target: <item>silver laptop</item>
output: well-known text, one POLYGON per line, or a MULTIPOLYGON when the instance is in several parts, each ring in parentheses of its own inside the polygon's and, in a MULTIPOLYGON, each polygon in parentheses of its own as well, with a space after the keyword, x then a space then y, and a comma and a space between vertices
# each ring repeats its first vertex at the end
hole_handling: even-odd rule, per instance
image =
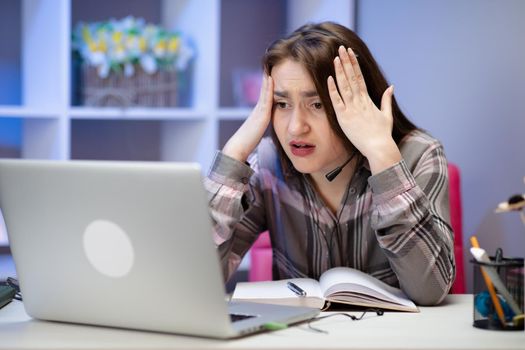
POLYGON ((315 309, 253 304, 235 304, 226 302, 222 275, 218 255, 211 236, 211 224, 200 168, 197 164, 181 163, 70 161, 0 160, 0 207, 3 213, 26 311, 32 318, 221 338, 231 338, 263 330, 271 323, 294 323, 316 316, 320 310, 315 309))

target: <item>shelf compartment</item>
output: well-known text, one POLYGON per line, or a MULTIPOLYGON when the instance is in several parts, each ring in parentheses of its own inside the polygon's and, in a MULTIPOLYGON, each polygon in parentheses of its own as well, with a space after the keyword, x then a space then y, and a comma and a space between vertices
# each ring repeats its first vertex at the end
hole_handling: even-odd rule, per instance
POLYGON ((220 120, 224 120, 243 121, 249 116, 252 111, 253 108, 221 108, 218 112, 218 117, 220 120))
POLYGON ((5 117, 9 118, 10 117, 21 118, 19 117, 26 118, 35 118, 50 119, 59 118, 60 113, 55 111, 46 111, 41 108, 37 108, 18 106, 14 106, 0 105, 0 117, 4 118, 5 117))
POLYGON ((191 108, 159 108, 137 107, 130 108, 106 107, 102 108, 92 107, 72 107, 69 111, 69 115, 71 119, 105 119, 110 120, 114 119, 123 120, 172 120, 195 121, 205 120, 209 114, 206 111, 198 110, 191 108))

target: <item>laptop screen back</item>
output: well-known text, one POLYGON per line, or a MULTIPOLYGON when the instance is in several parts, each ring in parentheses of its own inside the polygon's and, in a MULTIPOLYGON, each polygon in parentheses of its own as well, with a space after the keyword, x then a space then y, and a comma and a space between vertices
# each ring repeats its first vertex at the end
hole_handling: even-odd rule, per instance
POLYGON ((211 225, 199 166, 194 164, 168 163, 1 160, 0 165, 0 204, 5 220, 11 247, 27 313, 33 317, 43 319, 212 336, 231 332, 224 295, 223 281, 217 254, 211 238, 211 225))

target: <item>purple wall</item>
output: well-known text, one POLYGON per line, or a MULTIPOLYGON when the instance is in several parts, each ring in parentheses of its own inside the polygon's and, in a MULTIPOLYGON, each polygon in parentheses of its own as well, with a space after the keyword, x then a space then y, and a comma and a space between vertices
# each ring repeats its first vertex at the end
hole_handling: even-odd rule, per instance
POLYGON ((518 0, 496 1, 487 0, 469 1, 446 0, 417 2, 408 0, 369 0, 358 2, 359 33, 368 45, 389 79, 396 87, 396 96, 405 112, 419 126, 428 130, 443 142, 448 159, 460 166, 462 178, 465 259, 466 263, 467 282, 471 283, 470 249, 469 236, 476 234, 481 246, 491 254, 500 246, 508 256, 525 256, 525 230, 517 213, 497 214, 493 212, 498 203, 517 193, 525 193, 525 113, 522 105, 525 100, 525 44, 525 2, 518 0))

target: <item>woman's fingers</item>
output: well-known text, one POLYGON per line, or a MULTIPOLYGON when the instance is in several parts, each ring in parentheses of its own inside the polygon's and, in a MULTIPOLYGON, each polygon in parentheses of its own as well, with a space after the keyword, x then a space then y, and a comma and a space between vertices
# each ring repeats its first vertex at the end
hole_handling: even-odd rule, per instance
MULTIPOLYGON (((343 47, 345 46, 340 46, 338 50, 339 55, 342 66, 349 85, 352 93, 354 95, 359 93, 359 87, 357 81, 357 77, 354 70, 352 61, 349 52, 343 47)), ((354 56, 354 60, 356 60, 355 58, 354 56)))
POLYGON ((267 97, 268 79, 268 75, 264 73, 262 82, 259 96, 258 103, 262 103, 266 101, 267 97))
POLYGON ((266 83, 265 88, 265 96, 264 100, 267 108, 269 108, 271 112, 273 101, 273 80, 271 76, 265 76, 266 83))
POLYGON ((392 117, 392 103, 394 86, 392 84, 390 87, 386 89, 382 96, 381 103, 381 110, 384 114, 390 118, 392 117))
POLYGON ((334 60, 334 66, 336 74, 336 79, 342 99, 345 103, 349 103, 355 96, 363 96, 367 94, 366 84, 356 56, 351 48, 345 48, 344 46, 340 46, 338 50, 339 55, 334 60))
POLYGON ((329 95, 334 108, 337 114, 344 110, 345 106, 345 105, 339 93, 333 77, 329 76, 327 80, 329 95))
POLYGON ((365 81, 356 56, 351 48, 348 48, 347 51, 353 70, 354 75, 356 84, 357 84, 358 90, 361 93, 367 93, 367 90, 365 81))
POLYGON ((271 77, 264 73, 259 96, 256 108, 257 109, 264 113, 270 113, 272 108, 273 100, 273 81, 271 77))
POLYGON ((341 59, 339 56, 334 59, 334 65, 337 84, 341 98, 345 104, 350 103, 353 95, 352 89, 346 76, 342 63, 341 59))

